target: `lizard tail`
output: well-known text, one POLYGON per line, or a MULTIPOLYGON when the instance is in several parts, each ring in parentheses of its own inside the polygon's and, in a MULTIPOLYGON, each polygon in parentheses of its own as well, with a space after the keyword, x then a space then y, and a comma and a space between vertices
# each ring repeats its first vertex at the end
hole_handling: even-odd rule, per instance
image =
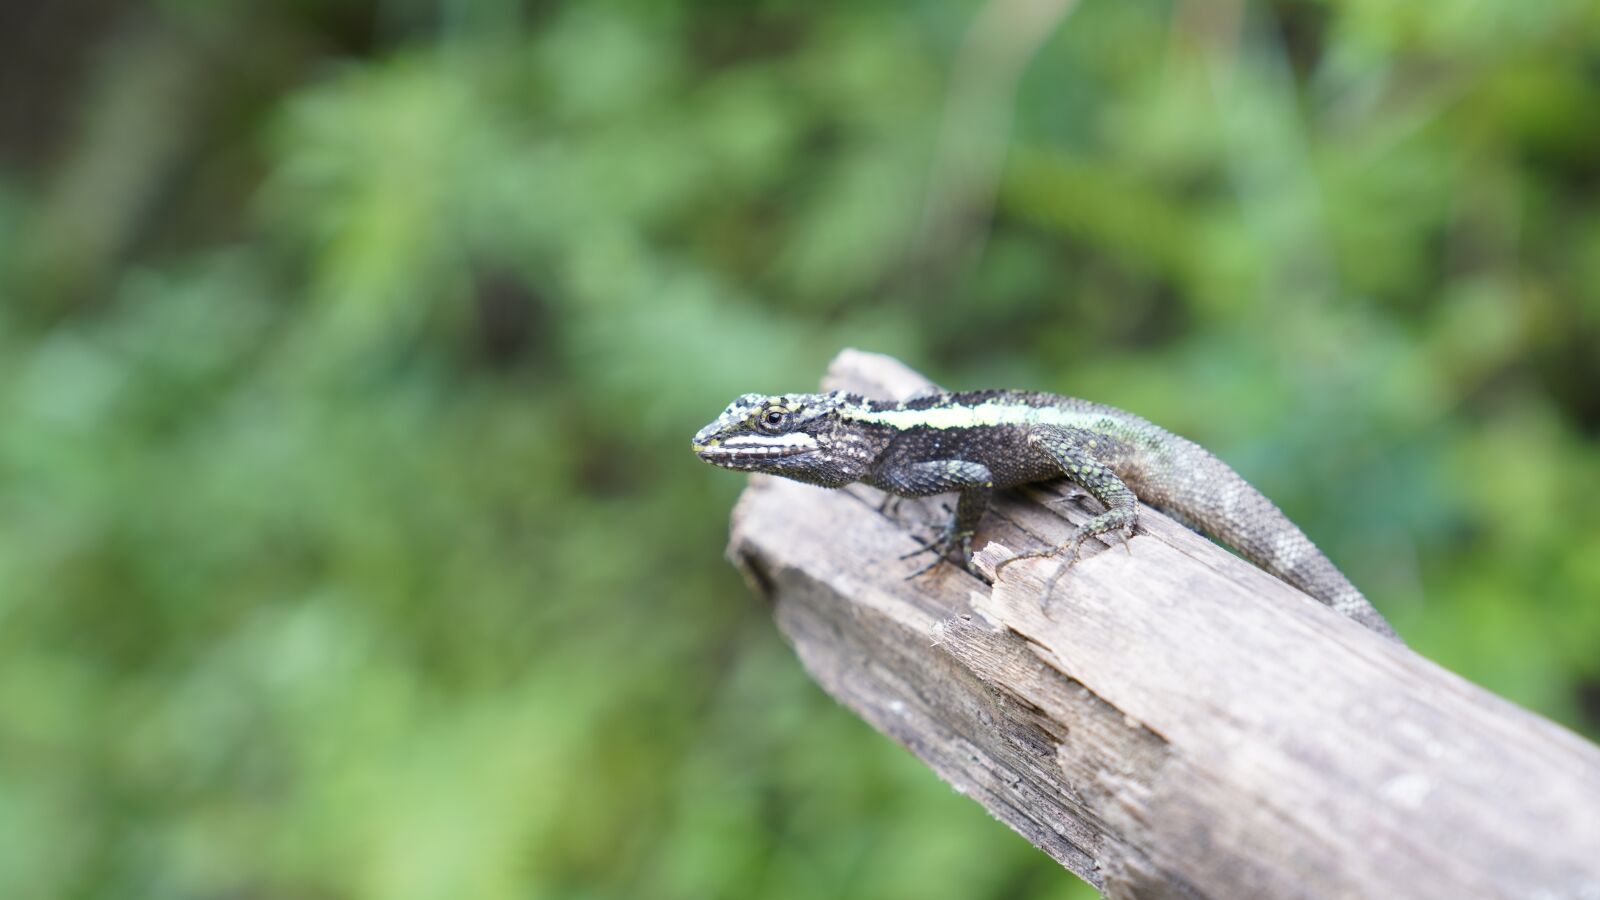
POLYGON ((1204 532, 1224 543, 1249 560, 1344 615, 1393 640, 1400 640, 1388 622, 1301 530, 1268 499, 1222 461, 1195 443, 1176 437, 1173 453, 1135 476, 1149 492, 1154 505, 1174 513, 1184 524, 1198 524, 1204 532))

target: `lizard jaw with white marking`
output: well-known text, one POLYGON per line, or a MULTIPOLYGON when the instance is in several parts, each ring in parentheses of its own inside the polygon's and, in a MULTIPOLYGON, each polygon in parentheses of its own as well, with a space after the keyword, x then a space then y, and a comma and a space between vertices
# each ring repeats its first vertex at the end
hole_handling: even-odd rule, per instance
POLYGON ((801 456, 816 452, 822 446, 815 437, 803 432, 772 436, 742 435, 725 440, 709 439, 703 441, 697 438, 693 445, 694 452, 702 459, 714 465, 732 469, 758 468, 772 460, 801 456))

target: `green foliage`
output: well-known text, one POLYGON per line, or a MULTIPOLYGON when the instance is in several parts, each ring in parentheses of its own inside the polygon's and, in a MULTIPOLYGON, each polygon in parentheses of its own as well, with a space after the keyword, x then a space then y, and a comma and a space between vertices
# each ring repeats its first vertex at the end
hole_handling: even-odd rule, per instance
POLYGON ((684 439, 738 392, 804 389, 847 344, 902 354, 948 385, 1048 388, 1126 406, 1210 445, 1289 509, 1427 656, 1592 736, 1600 732, 1600 403, 1600 87, 1592 73, 1600 17, 1582 0, 1421 5, 1291 2, 1244 5, 1084 2, 1024 70, 993 212, 942 230, 925 218, 954 64, 973 10, 965 5, 569 3, 531 13, 510 2, 402 3, 305 0, 288 4, 160 3, 86 37, 80 73, 52 90, 79 113, 45 157, 0 168, 0 881, 7 896, 1082 897, 1081 886, 813 687, 720 553, 737 479, 694 461, 684 439))

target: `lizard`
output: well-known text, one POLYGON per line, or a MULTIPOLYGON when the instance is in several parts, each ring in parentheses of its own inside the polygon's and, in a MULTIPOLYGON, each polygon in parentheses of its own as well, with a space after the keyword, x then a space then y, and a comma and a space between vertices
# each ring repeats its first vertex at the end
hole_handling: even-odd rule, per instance
POLYGON ((1131 540, 1143 501, 1223 543, 1249 561, 1385 637, 1400 640, 1387 622, 1316 545, 1272 502, 1211 452, 1134 414, 1106 405, 1049 393, 1006 390, 931 393, 904 401, 874 400, 848 392, 740 396, 693 437, 692 448, 700 458, 721 468, 769 474, 831 489, 862 482, 896 497, 917 498, 957 491, 956 509, 941 529, 908 557, 931 551, 933 560, 907 577, 917 577, 953 555, 969 569, 972 538, 995 490, 1059 478, 1067 478, 1105 506, 1056 548, 1013 556, 996 568, 995 577, 1010 563, 1027 558, 1064 557, 1063 572, 1077 560, 1080 548, 1091 537, 1109 544, 1131 540))

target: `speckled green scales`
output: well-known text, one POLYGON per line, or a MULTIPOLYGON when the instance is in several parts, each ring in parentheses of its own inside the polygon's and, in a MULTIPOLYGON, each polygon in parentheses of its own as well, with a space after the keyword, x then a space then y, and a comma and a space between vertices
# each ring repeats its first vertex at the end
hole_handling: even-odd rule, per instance
POLYGON ((928 544, 937 561, 952 553, 968 560, 972 535, 995 489, 1063 477, 1069 478, 1105 505, 1106 511, 1087 521, 1060 549, 1071 563, 1084 539, 1130 535, 1138 519, 1139 499, 1169 513, 1230 546, 1242 556, 1345 615, 1393 639, 1395 633, 1367 600, 1274 504, 1204 448, 1123 410, 1052 394, 1008 391, 933 394, 902 402, 875 401, 847 393, 742 396, 695 436, 694 449, 706 461, 731 469, 765 472, 832 488, 859 481, 907 498, 959 491, 956 511, 937 539, 928 544))

